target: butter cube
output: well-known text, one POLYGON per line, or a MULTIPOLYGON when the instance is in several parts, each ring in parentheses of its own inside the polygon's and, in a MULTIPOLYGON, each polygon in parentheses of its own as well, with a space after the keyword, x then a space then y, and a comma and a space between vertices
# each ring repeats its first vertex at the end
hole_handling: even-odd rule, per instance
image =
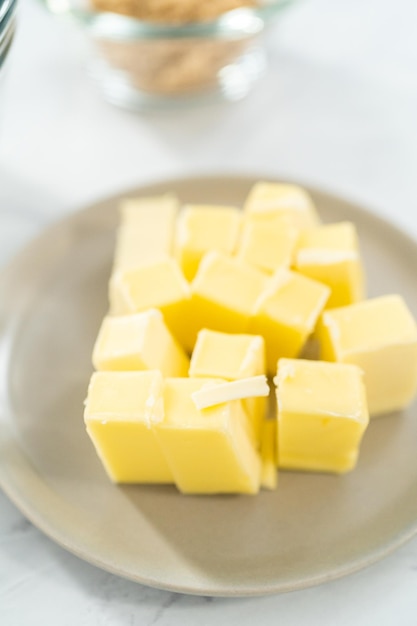
POLYGON ((254 335, 223 333, 206 329, 202 329, 198 334, 197 341, 191 358, 189 375, 193 377, 222 378, 228 380, 235 380, 265 373, 265 347, 263 337, 254 335))
POLYGON ((294 267, 301 273, 309 277, 324 283, 331 288, 331 294, 327 303, 327 308, 333 308, 348 305, 364 299, 364 274, 359 249, 358 239, 355 227, 350 221, 327 225, 306 231, 301 234, 294 267))
POLYGON ((313 331, 330 293, 330 289, 326 286, 290 270, 281 269, 270 279, 268 285, 257 302, 255 313, 251 321, 250 330, 255 334, 264 336, 266 348, 267 370, 271 373, 275 373, 278 359, 284 357, 296 357, 301 351, 309 336, 313 331))
POLYGON ((172 475, 155 434, 155 428, 163 419, 162 374, 158 371, 143 371, 141 372, 97 372, 93 374, 89 387, 84 416, 87 431, 111 480, 118 483, 173 483, 172 475))
POLYGON ((174 194, 168 194, 159 197, 139 198, 127 198, 120 203, 120 224, 116 237, 116 244, 114 258, 114 271, 130 269, 142 264, 161 260, 172 254, 175 222, 179 206, 178 200, 174 194))
POLYGON ((179 216, 177 222, 175 249, 175 253, 185 277, 190 281, 194 278, 201 259, 205 253, 211 250, 217 250, 231 255, 236 248, 241 222, 241 211, 237 208, 225 206, 189 205, 184 207, 179 216))
POLYGON ((109 281, 108 289, 109 307, 109 314, 115 316, 121 316, 125 314, 129 311, 129 304, 126 299, 125 295, 120 288, 119 283, 123 270, 115 270, 111 275, 109 281))
POLYGON ((228 333, 245 333, 248 329, 249 321, 257 300, 266 285, 267 277, 261 272, 236 259, 215 251, 206 254, 203 258, 191 287, 192 298, 191 305, 191 313, 189 319, 189 347, 193 348, 199 329, 206 328, 228 333))
POLYGON ((417 325, 403 299, 397 295, 388 295, 341 308, 325 311, 318 328, 318 335, 321 345, 321 358, 330 361, 356 364, 364 370, 369 410, 372 416, 402 409, 410 403, 417 391, 417 325))
POLYGON ((156 309, 150 309, 141 313, 116 317, 108 316, 104 318, 93 351, 93 365, 98 370, 119 371, 157 369, 165 376, 183 377, 188 375, 189 360, 185 353, 169 331, 164 321, 162 313, 156 309))
POLYGON ((182 378, 170 378, 165 380, 164 391, 165 417, 163 423, 158 427, 157 435, 171 468, 176 483, 181 492, 188 494, 241 493, 254 494, 258 492, 260 479, 260 458, 251 441, 250 429, 247 417, 239 401, 230 402, 198 411, 190 395, 212 381, 212 379, 182 378))
POLYGON ((262 464, 261 473, 261 487, 270 490, 276 490, 278 482, 277 461, 277 419, 264 419, 263 423, 261 443, 261 460, 262 464))
POLYGON ((254 266, 267 273, 272 273, 281 267, 289 268, 292 264, 296 246, 299 236, 299 230, 282 218, 276 218, 269 220, 250 220, 245 223, 237 255, 241 259, 247 263, 254 266))
POLYGON ((292 224, 298 228, 303 229, 310 228, 316 226, 320 221, 315 207, 311 198, 307 192, 302 188, 296 185, 260 181, 252 187, 245 203, 244 210, 245 217, 252 219, 269 219, 277 217, 285 217, 292 224))
POLYGON ((129 314, 143 311, 150 308, 159 308, 163 314, 167 326, 181 344, 188 338, 188 316, 190 300, 190 293, 189 286, 182 273, 175 259, 167 259, 117 273, 114 278, 114 293, 118 294, 120 302, 124 304, 123 314, 129 314))
POLYGON ((329 363, 303 360, 281 359, 278 365, 278 373, 275 380, 277 387, 278 423, 278 462, 280 467, 290 469, 342 473, 352 470, 356 464, 361 440, 369 422, 365 390, 362 371, 354 365, 329 363))
MULTIPOLYGON (((229 381, 265 374, 265 345, 262 336, 243 334, 230 334, 204 329, 199 331, 190 364, 189 375, 195 377, 222 378, 229 381)), ((255 439, 259 442, 266 406, 266 398, 248 398, 242 402, 252 424, 255 439)))

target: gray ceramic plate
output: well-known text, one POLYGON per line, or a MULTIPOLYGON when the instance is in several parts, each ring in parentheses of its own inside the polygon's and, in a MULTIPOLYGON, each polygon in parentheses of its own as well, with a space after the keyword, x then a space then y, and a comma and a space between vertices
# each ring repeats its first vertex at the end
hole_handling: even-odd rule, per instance
MULTIPOLYGON (((91 370, 90 355, 99 323, 106 310, 106 290, 111 261, 118 198, 111 198, 55 224, 23 252, 0 278, 0 360, 4 373, 1 382, 0 450, 0 485, 26 516, 44 532, 73 553, 109 571, 154 587, 205 595, 253 595, 292 590, 321 583, 359 569, 379 559, 411 537, 417 531, 417 411, 415 403, 406 413, 376 419, 366 433, 357 470, 344 477, 281 472, 278 491, 253 497, 183 497, 172 487, 114 486, 109 483, 85 433, 82 419, 83 403, 91 370)), ((417 314, 417 291, 416 287, 417 245, 396 229, 358 207, 324 193, 311 190, 325 221, 354 220, 359 230, 372 295, 398 291, 405 296, 412 310, 417 314)), ((133 190, 128 195, 176 191, 183 201, 241 204, 254 178, 206 178, 177 180, 133 190)))

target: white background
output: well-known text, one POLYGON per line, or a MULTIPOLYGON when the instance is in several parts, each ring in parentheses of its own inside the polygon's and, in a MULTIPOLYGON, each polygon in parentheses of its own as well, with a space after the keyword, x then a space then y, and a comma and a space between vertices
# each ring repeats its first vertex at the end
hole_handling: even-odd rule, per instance
MULTIPOLYGON (((72 25, 53 19, 33 0, 21 0, 18 32, 10 64, 0 137, 0 259, 2 263, 50 221, 97 198, 143 182, 191 173, 242 172, 296 178, 354 198, 417 235, 417 3, 413 0, 303 0, 290 10, 268 34, 270 71, 249 98, 239 104, 209 106, 173 112, 134 115, 106 104, 84 71, 85 41, 72 25)), ((149 589, 117 578, 78 560, 53 544, 25 520, 4 495, 0 495, 0 624, 5 626, 128 625, 285 624, 381 626, 396 624, 415 626, 417 622, 417 539, 366 571, 314 589, 268 598, 233 600, 188 597, 149 589)))

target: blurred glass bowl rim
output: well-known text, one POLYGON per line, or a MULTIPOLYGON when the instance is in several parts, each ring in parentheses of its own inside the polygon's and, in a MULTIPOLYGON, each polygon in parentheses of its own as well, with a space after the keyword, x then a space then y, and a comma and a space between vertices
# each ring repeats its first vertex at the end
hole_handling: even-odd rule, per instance
POLYGON ((93 36, 102 37, 115 40, 155 39, 166 38, 172 39, 209 37, 216 39, 230 39, 256 35, 262 31, 267 23, 283 9, 294 2, 294 0, 260 0, 259 7, 249 8, 238 8, 224 13, 214 20, 181 24, 169 24, 145 21, 117 13, 105 12, 100 12, 88 7, 88 0, 39 0, 53 15, 71 18, 90 31, 93 36))

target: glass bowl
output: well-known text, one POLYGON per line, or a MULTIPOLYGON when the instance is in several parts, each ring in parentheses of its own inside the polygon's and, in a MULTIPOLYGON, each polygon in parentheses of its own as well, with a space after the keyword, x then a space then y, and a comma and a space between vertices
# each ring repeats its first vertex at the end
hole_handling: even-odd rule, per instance
POLYGON ((84 29, 92 44, 89 66, 90 73, 97 82, 106 99, 114 104, 137 110, 219 99, 234 101, 245 97, 266 67, 266 57, 260 36, 268 24, 293 0, 271 0, 262 2, 255 8, 238 8, 222 14, 214 20, 177 24, 145 21, 115 13, 94 10, 87 4, 88 0, 41 0, 53 14, 70 17, 84 29))

